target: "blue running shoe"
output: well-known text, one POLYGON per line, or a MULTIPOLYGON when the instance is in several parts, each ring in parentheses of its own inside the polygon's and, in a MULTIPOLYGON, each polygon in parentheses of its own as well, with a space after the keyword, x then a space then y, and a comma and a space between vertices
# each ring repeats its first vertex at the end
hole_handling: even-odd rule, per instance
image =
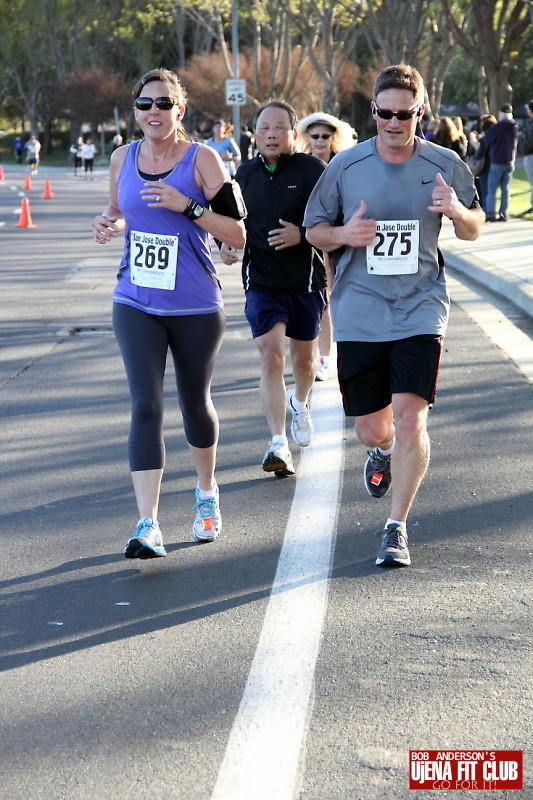
POLYGON ((219 492, 217 487, 215 493, 215 497, 204 500, 200 498, 198 487, 195 491, 196 502, 192 510, 197 512, 192 527, 192 538, 199 543, 207 543, 215 541, 219 537, 222 527, 222 523, 219 505, 219 492))
POLYGON ((148 517, 139 520, 135 531, 129 539, 124 552, 125 558, 136 558, 145 559, 163 557, 167 555, 166 551, 163 545, 162 537, 158 522, 148 517))

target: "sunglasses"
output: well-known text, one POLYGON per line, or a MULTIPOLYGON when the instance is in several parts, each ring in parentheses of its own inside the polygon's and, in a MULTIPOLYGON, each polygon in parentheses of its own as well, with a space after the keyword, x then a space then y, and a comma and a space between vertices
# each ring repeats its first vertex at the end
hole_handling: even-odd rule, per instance
POLYGON ((330 133, 322 133, 320 134, 309 134, 312 139, 316 140, 321 139, 326 140, 330 138, 332 134, 330 133))
POLYGON ((419 111, 420 105, 408 110, 403 110, 394 112, 389 110, 379 108, 375 102, 373 104, 373 113, 376 113, 381 119, 390 120, 396 116, 399 121, 406 121, 412 118, 419 111))
POLYGON ((178 102, 171 97, 159 97, 155 99, 147 97, 140 97, 135 99, 134 104, 137 109, 143 111, 150 111, 154 103, 159 110, 169 110, 178 102))

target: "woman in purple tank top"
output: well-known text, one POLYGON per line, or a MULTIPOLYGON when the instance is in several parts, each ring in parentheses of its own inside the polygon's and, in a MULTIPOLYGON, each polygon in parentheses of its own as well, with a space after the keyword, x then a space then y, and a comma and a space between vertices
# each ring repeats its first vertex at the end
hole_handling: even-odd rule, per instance
POLYGON ((241 250, 244 245, 244 205, 237 186, 230 182, 219 155, 209 147, 190 141, 182 122, 186 107, 186 95, 176 75, 167 69, 156 69, 141 77, 134 90, 134 114, 144 138, 114 151, 110 160, 110 199, 102 214, 92 221, 94 241, 102 245, 124 230, 125 238, 124 251, 113 296, 113 326, 125 365, 133 405, 128 446, 131 473, 140 519, 123 552, 129 558, 152 558, 166 555, 158 520, 159 493, 165 464, 163 429, 163 382, 168 350, 172 353, 185 432, 197 474, 192 535, 198 542, 214 542, 221 530, 219 494, 214 474, 219 423, 210 394, 210 384, 225 322, 220 286, 210 252, 210 236, 241 250))

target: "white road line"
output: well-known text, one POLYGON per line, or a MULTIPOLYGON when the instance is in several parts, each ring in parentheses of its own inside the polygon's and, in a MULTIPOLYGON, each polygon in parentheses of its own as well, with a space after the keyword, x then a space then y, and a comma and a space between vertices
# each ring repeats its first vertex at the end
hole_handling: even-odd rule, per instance
POLYGON ((456 303, 464 310, 485 334, 492 341, 513 361, 521 372, 529 381, 533 381, 533 344, 530 338, 507 318, 503 311, 498 309, 474 290, 463 284, 458 280, 448 275, 447 282, 451 298, 456 303))
POLYGON ((225 755, 212 796, 215 800, 292 800, 297 786, 302 749, 306 731, 316 662, 318 656, 326 605, 340 495, 343 452, 343 414, 337 380, 315 384, 312 397, 315 440, 310 447, 303 450, 298 470, 295 492, 271 595, 258 645, 240 706, 229 739, 225 755))

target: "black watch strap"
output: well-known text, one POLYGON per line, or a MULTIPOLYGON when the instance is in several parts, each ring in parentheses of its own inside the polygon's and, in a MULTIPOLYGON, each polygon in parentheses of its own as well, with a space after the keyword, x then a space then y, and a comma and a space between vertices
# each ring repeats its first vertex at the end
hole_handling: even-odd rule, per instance
POLYGON ((183 213, 187 217, 192 220, 198 219, 204 212, 205 208, 192 198, 191 198, 188 203, 183 213))

